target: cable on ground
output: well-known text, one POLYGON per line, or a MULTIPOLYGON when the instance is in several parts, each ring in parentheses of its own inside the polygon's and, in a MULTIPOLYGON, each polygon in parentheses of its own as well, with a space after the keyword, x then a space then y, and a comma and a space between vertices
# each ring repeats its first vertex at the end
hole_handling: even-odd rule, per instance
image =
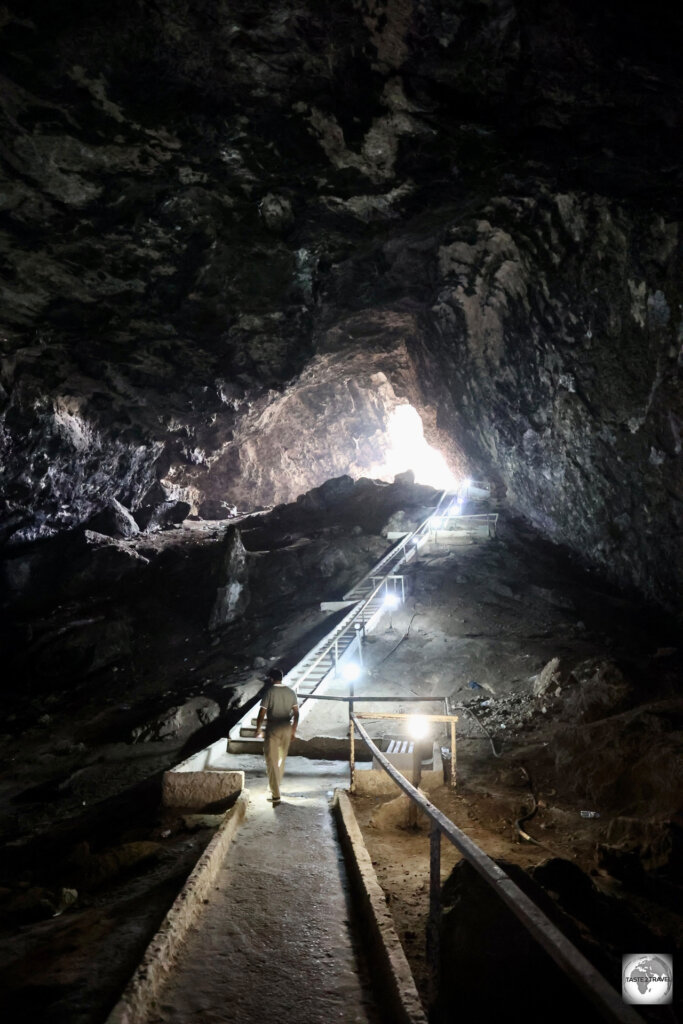
POLYGON ((417 611, 412 614, 407 628, 405 632, 391 650, 379 661, 375 667, 378 667, 382 664, 391 656, 404 640, 408 638, 412 622, 418 613, 417 611))
POLYGON ((502 752, 498 752, 496 751, 493 738, 487 729, 468 706, 460 704, 451 705, 449 701, 449 710, 461 710, 465 711, 471 715, 490 741, 493 755, 498 758, 502 756, 502 752))
POLYGON ((528 834, 522 827, 524 823, 532 818, 536 813, 538 809, 538 802, 533 790, 531 777, 529 772, 523 765, 519 765, 522 771, 529 784, 529 788, 533 803, 532 809, 526 814, 515 820, 515 827, 517 832, 521 839, 539 846, 544 845, 528 834))

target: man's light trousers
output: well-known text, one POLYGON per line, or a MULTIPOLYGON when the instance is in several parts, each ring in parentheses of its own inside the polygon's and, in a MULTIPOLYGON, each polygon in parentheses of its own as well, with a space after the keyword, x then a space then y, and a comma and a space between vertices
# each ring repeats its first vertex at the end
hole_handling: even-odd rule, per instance
POLYGON ((288 722, 265 728, 264 750, 270 789, 274 800, 280 800, 280 782, 284 773, 284 768, 291 738, 292 725, 288 722))

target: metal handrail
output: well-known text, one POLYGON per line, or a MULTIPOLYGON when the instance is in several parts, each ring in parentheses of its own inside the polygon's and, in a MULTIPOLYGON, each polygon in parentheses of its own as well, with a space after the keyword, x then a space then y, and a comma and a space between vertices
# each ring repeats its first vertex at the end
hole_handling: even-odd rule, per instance
MULTIPOLYGON (((343 596, 345 600, 350 598, 354 603, 343 619, 325 636, 285 675, 285 681, 290 682, 290 678, 300 670, 302 675, 297 679, 291 679, 292 688, 298 693, 301 686, 332 651, 339 640, 353 627, 357 631, 359 648, 361 639, 360 633, 369 628, 377 611, 366 622, 364 617, 365 611, 368 606, 402 562, 407 560, 408 556, 406 549, 408 544, 414 544, 413 551, 419 547, 421 537, 428 538, 429 532, 429 515, 414 532, 406 536, 399 544, 392 547, 361 579, 356 585, 343 596), (362 585, 373 578, 381 577, 379 584, 371 588, 370 592, 361 596, 356 593, 362 585), (301 671, 302 663, 312 656, 314 660, 301 671)), ((451 492, 443 491, 431 515, 436 513, 451 492)), ((231 729, 230 738, 241 733, 242 719, 231 729)), ((303 706, 312 694, 301 694, 302 715, 304 711, 303 706)), ((322 678, 326 679, 333 666, 322 678)))
POLYGON ((473 488, 479 490, 486 490, 491 491, 491 485, 489 481, 474 480, 470 480, 468 487, 464 488, 467 491, 473 488))
MULTIPOLYGON (((368 579, 372 589, 352 608, 335 630, 320 642, 325 645, 316 658, 296 681, 294 687, 297 693, 300 686, 313 670, 318 667, 323 659, 330 654, 341 636, 360 618, 364 629, 367 625, 363 619, 366 607, 376 597, 383 586, 387 587, 387 580, 396 575, 394 571, 406 557, 406 545, 418 543, 421 535, 428 536, 430 530, 429 521, 433 516, 438 514, 438 510, 451 492, 444 490, 441 495, 433 512, 421 523, 419 527, 386 553, 344 597, 355 593, 368 579), (380 577, 380 582, 372 588, 372 580, 380 577), (390 569, 382 575, 382 571, 390 563, 390 569)), ((296 670, 296 665, 287 676, 296 670)))
POLYGON ((498 865, 405 778, 389 761, 372 740, 353 712, 350 712, 350 720, 370 749, 375 759, 403 791, 430 819, 430 906, 428 928, 428 955, 434 964, 438 963, 439 948, 440 892, 440 839, 442 833, 494 890, 522 923, 539 944, 592 1003, 606 1020, 620 1024, 643 1024, 643 1018, 627 1005, 596 969, 498 865))
MULTIPOLYGON (((301 676, 295 682, 294 688, 297 693, 298 688, 308 676, 333 649, 335 645, 344 634, 357 617, 360 606, 364 602, 361 602, 356 606, 345 617, 337 628, 322 641, 324 645, 317 658, 306 668, 301 676)), ((288 679, 291 673, 295 671, 298 666, 295 666, 290 672, 286 674, 285 679, 288 679)))
POLYGON ((397 558, 393 568, 397 568, 405 558, 407 545, 414 544, 421 534, 428 534, 430 529, 429 522, 431 518, 440 514, 438 510, 444 502, 453 492, 445 490, 441 494, 439 500, 433 510, 413 532, 408 534, 385 554, 376 565, 363 576, 344 596, 345 599, 350 595, 355 594, 364 583, 373 576, 378 576, 386 564, 397 558))
POLYGON ((296 693, 301 684, 307 677, 334 648, 339 639, 347 633, 350 626, 355 625, 355 621, 362 616, 366 608, 387 582, 388 576, 382 578, 375 588, 347 614, 335 631, 322 641, 325 645, 318 656, 305 670, 301 677, 296 680, 296 693))
POLYGON ((444 519, 455 519, 459 520, 464 519, 476 519, 488 521, 492 520, 497 521, 499 514, 493 512, 470 514, 458 514, 446 512, 440 513, 435 513, 431 514, 430 521, 437 518, 444 519))

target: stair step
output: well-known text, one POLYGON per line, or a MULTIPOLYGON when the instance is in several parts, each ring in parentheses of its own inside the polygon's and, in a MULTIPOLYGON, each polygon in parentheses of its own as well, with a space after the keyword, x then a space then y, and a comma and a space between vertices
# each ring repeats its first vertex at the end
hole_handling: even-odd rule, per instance
POLYGON ((248 737, 239 737, 233 741, 239 745, 243 752, 263 755, 263 741, 260 739, 256 740, 248 737))

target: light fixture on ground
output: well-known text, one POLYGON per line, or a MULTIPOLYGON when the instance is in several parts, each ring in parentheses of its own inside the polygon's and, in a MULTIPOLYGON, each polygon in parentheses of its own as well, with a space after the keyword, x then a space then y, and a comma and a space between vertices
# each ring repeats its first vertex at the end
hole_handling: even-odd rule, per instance
MULTIPOLYGON (((362 673, 361 665, 354 661, 349 661, 341 666, 342 677, 349 683, 349 713, 353 713, 354 704, 353 700, 355 691, 355 683, 360 677, 362 673)), ((351 733, 352 727, 349 719, 349 734, 351 733)))
POLYGON ((354 682, 361 676, 361 668, 359 664, 355 662, 348 662, 343 665, 341 670, 343 678, 349 682, 354 682))
POLYGON ((358 656, 361 670, 363 666, 363 659, 362 642, 364 639, 364 631, 363 627, 364 623, 358 621, 354 623, 356 649, 358 656))
POLYGON ((414 740, 423 740, 428 736, 430 728, 430 722, 425 716, 419 715, 413 715, 408 719, 407 724, 409 735, 414 740))
POLYGON ((383 609, 388 610, 390 614, 390 619, 389 630, 393 630, 393 612, 397 609, 400 604, 400 599, 397 593, 393 592, 387 592, 384 597, 382 604, 383 609))

